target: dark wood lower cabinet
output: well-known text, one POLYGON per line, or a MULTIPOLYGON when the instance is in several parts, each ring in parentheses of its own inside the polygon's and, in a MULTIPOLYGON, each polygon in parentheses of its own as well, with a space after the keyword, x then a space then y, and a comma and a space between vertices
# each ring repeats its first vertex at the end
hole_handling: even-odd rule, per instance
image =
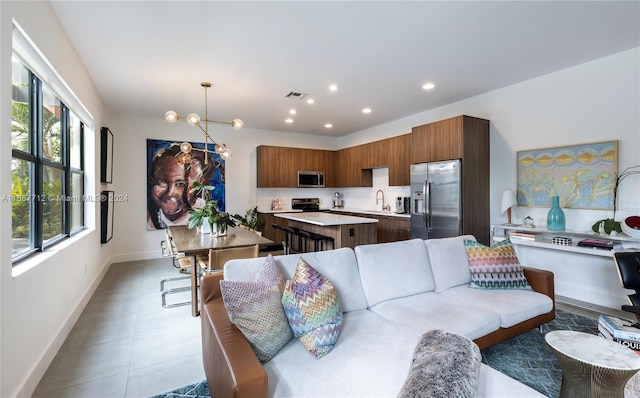
POLYGON ((373 218, 378 220, 377 227, 377 239, 378 243, 384 243, 410 239, 411 238, 410 221, 408 218, 394 216, 376 215, 366 213, 348 212, 336 212, 334 213, 367 218, 373 218))
MULTIPOLYGON (((394 216, 376 215, 363 213, 347 212, 334 212, 337 214, 350 215, 360 217, 379 219, 376 225, 377 235, 377 243, 393 242, 403 240, 407 240, 411 238, 410 224, 410 220, 406 218, 394 216)), ((287 225, 287 221, 270 213, 258 213, 259 217, 263 218, 265 222, 262 235, 266 238, 274 241, 276 245, 280 245, 285 239, 285 234, 283 231, 273 228, 272 224, 287 225)))
POLYGON ((276 224, 280 225, 285 226, 287 225, 286 221, 281 218, 276 218, 273 214, 269 213, 258 213, 258 216, 264 219, 265 222, 262 234, 262 236, 275 242, 276 245, 281 245, 285 238, 285 232, 278 229, 273 228, 272 224, 276 224))
POLYGON ((411 239, 411 226, 410 219, 406 218, 396 218, 396 224, 395 222, 396 232, 396 236, 397 240, 407 240, 411 239))

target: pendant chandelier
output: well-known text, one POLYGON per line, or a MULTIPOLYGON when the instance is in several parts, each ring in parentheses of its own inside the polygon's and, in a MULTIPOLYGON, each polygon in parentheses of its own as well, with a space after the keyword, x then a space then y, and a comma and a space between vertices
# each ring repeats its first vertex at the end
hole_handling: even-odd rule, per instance
POLYGON ((208 164, 208 154, 212 152, 208 150, 208 142, 215 143, 214 153, 220 154, 224 159, 229 158, 232 154, 231 150, 224 144, 216 143, 209 134, 208 129, 209 123, 223 124, 230 125, 237 130, 243 128, 243 121, 237 118, 231 122, 226 122, 213 120, 209 120, 208 115, 208 94, 207 90, 213 85, 208 82, 202 82, 201 85, 204 89, 205 95, 205 118, 201 119, 199 115, 195 113, 191 113, 184 118, 180 116, 174 111, 169 111, 165 113, 165 118, 167 122, 174 123, 179 120, 184 119, 192 126, 196 126, 201 129, 205 136, 205 145, 204 149, 195 148, 188 142, 184 142, 179 146, 182 153, 181 157, 186 161, 191 158, 189 154, 192 150, 204 151, 204 156, 205 164, 208 164), (204 129, 202 125, 204 123, 204 129))

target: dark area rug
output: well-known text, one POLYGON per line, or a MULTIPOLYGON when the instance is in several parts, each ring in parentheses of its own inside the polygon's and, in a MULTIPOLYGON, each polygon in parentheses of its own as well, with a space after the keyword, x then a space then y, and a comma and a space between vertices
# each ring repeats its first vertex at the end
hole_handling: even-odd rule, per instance
MULTIPOLYGON (((597 320, 562 310, 556 310, 556 319, 542 326, 542 333, 536 329, 527 332, 491 347, 481 351, 483 362, 495 369, 527 385, 551 398, 559 397, 561 379, 561 369, 551 349, 544 340, 544 333, 554 330, 571 330, 594 334, 597 334, 597 320)), ((199 398, 210 397, 206 380, 173 391, 158 395, 152 398, 199 398)))
POLYGON ((553 330, 573 330, 597 335, 597 320, 586 317, 562 310, 556 310, 556 319, 542 326, 542 333, 536 329, 527 332, 481 351, 484 363, 501 372, 527 385, 551 398, 559 397, 562 375, 560 366, 552 350, 546 343, 543 334, 553 330))

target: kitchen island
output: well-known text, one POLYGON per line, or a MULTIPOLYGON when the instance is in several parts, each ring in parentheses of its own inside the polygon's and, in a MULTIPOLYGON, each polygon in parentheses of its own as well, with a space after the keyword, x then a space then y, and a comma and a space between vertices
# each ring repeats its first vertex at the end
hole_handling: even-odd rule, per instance
MULTIPOLYGON (((287 222, 281 224, 304 231, 327 236, 333 239, 334 244, 334 248, 349 247, 354 248, 358 245, 377 243, 377 232, 376 219, 336 214, 325 212, 304 212, 300 213, 284 213, 274 214, 275 218, 283 218, 287 222)), ((313 251, 313 246, 312 242, 307 242, 307 251, 313 251)), ((294 243, 294 248, 298 246, 294 243)))

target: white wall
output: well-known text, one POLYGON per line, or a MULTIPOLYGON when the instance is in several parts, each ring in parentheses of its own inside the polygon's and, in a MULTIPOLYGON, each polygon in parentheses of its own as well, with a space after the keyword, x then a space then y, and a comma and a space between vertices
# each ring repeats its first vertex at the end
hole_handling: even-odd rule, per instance
MULTIPOLYGON (((506 189, 516 190, 516 151, 619 139, 618 169, 622 171, 627 167, 640 164, 640 49, 636 48, 507 87, 482 95, 359 132, 340 139, 340 147, 346 147, 410 131, 411 127, 463 114, 490 119, 491 165, 490 198, 492 223, 506 223, 506 215, 500 215, 500 203, 502 192, 506 189)), ((526 265, 554 271, 556 294, 616 309, 626 301, 624 296, 630 293, 620 287, 613 260, 602 257, 567 253, 542 249, 518 248, 519 259, 526 265)), ((640 215, 640 174, 627 178, 620 187, 617 220, 633 215, 640 215)), ((589 231, 592 224, 598 220, 613 216, 611 211, 564 209, 567 229, 589 231)), ((534 218, 536 225, 545 226, 548 208, 518 207, 513 211, 513 220, 520 223, 528 215, 534 218)))
MULTIPOLYGON (((141 259, 156 258, 160 256, 160 243, 164 238, 164 231, 146 231, 146 139, 204 142, 204 137, 200 130, 185 123, 168 124, 162 115, 152 119, 135 117, 130 115, 120 115, 110 127, 115 137, 115 154, 113 187, 116 194, 127 196, 128 200, 115 204, 114 253, 113 262, 131 261, 141 259)), ((248 209, 257 205, 256 198, 256 147, 263 144, 323 149, 333 149, 334 140, 328 137, 251 129, 247 127, 237 131, 227 126, 211 126, 209 132, 214 140, 225 143, 233 152, 233 156, 225 162, 226 176, 226 208, 228 212, 242 214, 248 209)))
MULTIPOLYGON (((129 199, 116 204, 114 238, 108 245, 100 245, 98 230, 90 230, 80 238, 38 257, 43 263, 16 277, 11 276, 11 231, 8 223, 0 223, 0 304, 2 309, 0 320, 0 396, 30 395, 111 260, 118 261, 158 257, 162 232, 145 230, 146 138, 200 141, 201 137, 197 130, 185 125, 166 123, 161 115, 153 119, 122 115, 109 119, 98 95, 82 64, 58 25, 46 2, 0 2, 0 92, 6 93, 10 91, 11 19, 16 17, 47 57, 95 117, 96 130, 105 125, 110 127, 115 137, 114 183, 108 187, 129 199)), ((515 187, 515 153, 519 150, 615 139, 620 140, 619 169, 640 163, 639 49, 634 49, 449 105, 359 132, 339 139, 261 130, 244 129, 238 132, 225 127, 214 127, 212 135, 232 148, 235 156, 227 162, 227 209, 239 213, 257 203, 255 147, 262 144, 329 149, 342 148, 409 132, 411 127, 462 114, 491 119, 491 220, 496 223, 506 221, 499 213, 499 202, 503 189, 515 187)), ((0 137, 0 195, 10 195, 10 137, 3 133, 0 137)), ((619 218, 640 212, 640 180, 634 178, 626 181, 620 190, 621 202, 634 209, 619 213, 619 218)), ((605 216, 605 212, 567 210, 567 227, 582 228, 605 216)), ((3 131, 10 131, 10 102, 6 96, 0 96, 0 121, 3 131)), ((517 208, 514 217, 519 220, 529 213, 538 220, 544 217, 547 209, 517 208)), ((87 167, 87 178, 95 182, 98 147, 87 167)), ((3 201, 0 205, 0 219, 10 219, 11 205, 3 201)), ((354 190, 354 202, 367 202, 370 192, 354 190)), ((106 186, 90 184, 88 193, 96 194, 106 186)), ((559 290, 570 293, 574 287, 561 281, 559 290)), ((621 292, 598 292, 617 300, 621 292)), ((540 261, 554 262, 553 256, 541 256, 540 261)), ((93 204, 92 211, 97 214, 98 204, 93 204)), ((274 193, 265 191, 266 198, 274 193)), ((93 145, 93 135, 88 144, 93 145)))
MULTIPOLYGON (((100 245, 98 212, 99 203, 85 203, 88 224, 92 227, 86 232, 24 262, 12 270, 11 261, 11 222, 0 223, 0 349, 0 397, 30 396, 108 267, 112 245, 100 245)), ((0 2, 0 93, 0 121, 1 125, 0 146, 0 197, 9 197, 11 193, 11 137, 9 133, 11 120, 11 85, 12 19, 16 19, 93 116, 97 131, 106 121, 105 109, 81 61, 71 46, 46 2, 0 2)), ((93 132, 86 135, 86 194, 96 194, 101 185, 95 183, 98 150, 93 132)), ((11 202, 0 201, 0 220, 11 220, 11 202)))
MULTIPOLYGON (((340 148, 409 132, 412 127, 463 114, 490 119, 491 163, 491 220, 495 223, 506 222, 506 215, 501 216, 499 206, 502 193, 507 188, 516 189, 516 151, 619 139, 619 170, 640 163, 640 49, 637 48, 550 74, 429 111, 414 115, 340 138, 340 148)), ((619 209, 616 215, 617 219, 640 213, 640 175, 628 178, 621 186, 619 209)), ((568 229, 587 229, 597 220, 610 216, 612 212, 565 209, 568 229)), ((546 224, 546 214, 549 208, 521 208, 514 210, 514 220, 520 220, 531 214, 539 225, 546 224)))

